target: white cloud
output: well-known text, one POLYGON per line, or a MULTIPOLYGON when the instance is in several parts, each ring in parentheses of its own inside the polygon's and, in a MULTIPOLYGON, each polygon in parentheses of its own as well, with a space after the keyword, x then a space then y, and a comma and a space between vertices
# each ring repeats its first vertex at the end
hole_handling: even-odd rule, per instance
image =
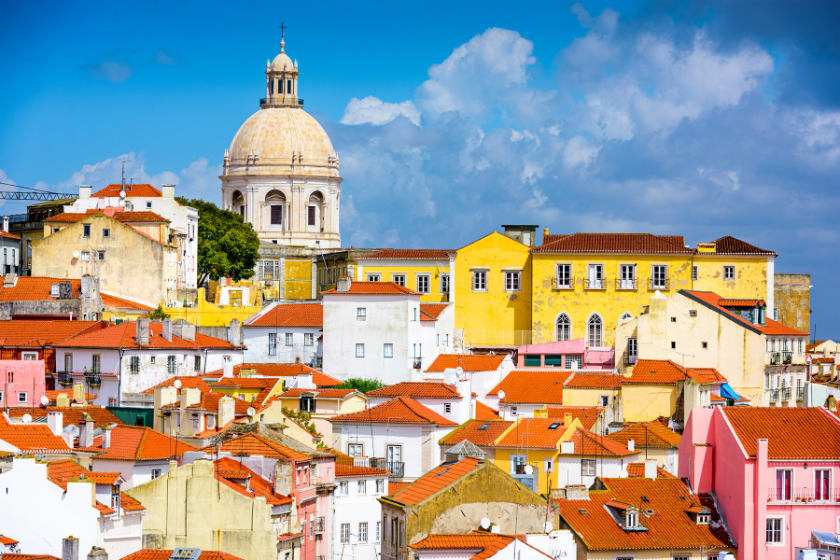
POLYGON ((179 60, 175 56, 170 54, 163 50, 158 50, 155 54, 153 58, 154 62, 158 64, 165 65, 170 65, 175 66, 179 64, 179 60))
POLYGON ((81 66, 98 79, 102 79, 110 81, 114 83, 122 83, 129 79, 133 73, 132 67, 128 62, 115 60, 105 60, 99 63, 89 64, 81 66))
POLYGON ((343 117, 339 120, 342 124, 355 125, 370 123, 379 126, 387 124, 402 115, 415 125, 420 125, 420 113, 411 101, 405 101, 401 103, 388 103, 369 95, 363 99, 353 98, 345 108, 343 117))
POLYGON ((569 140, 563 152, 563 162, 568 167, 576 167, 580 165, 586 166, 592 163, 595 159, 600 151, 600 147, 592 146, 586 139, 581 136, 576 136, 569 140))

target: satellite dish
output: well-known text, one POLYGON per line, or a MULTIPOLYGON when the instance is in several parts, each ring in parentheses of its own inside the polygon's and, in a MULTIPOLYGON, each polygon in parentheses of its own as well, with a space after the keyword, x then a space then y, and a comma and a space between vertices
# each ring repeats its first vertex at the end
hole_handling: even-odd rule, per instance
POLYGON ((126 192, 123 190, 120 191, 120 196, 121 198, 125 198, 126 196, 126 192))
POLYGON ((49 401, 49 400, 45 395, 41 397, 40 401, 42 405, 47 405, 49 401))
POLYGON ((464 369, 460 366, 455 369, 456 374, 459 376, 463 375, 464 371, 464 369))
POLYGON ((533 467, 530 465, 526 465, 524 469, 526 475, 532 475, 534 471, 533 467))
POLYGON ((79 253, 78 251, 74 251, 73 254, 73 258, 79 258, 79 253))
POLYGON ((24 414, 22 418, 22 422, 25 424, 28 424, 32 422, 32 417, 31 415, 27 413, 28 414, 24 414))
POLYGON ((256 411, 253 407, 249 407, 247 410, 247 414, 249 417, 253 417, 255 415, 256 411))
POLYGON ((553 526, 551 522, 546 522, 544 527, 545 531, 546 534, 551 533, 552 529, 553 531, 553 526))
POLYGON ((661 296, 661 292, 660 290, 656 290, 655 292, 655 296, 657 297, 661 296))
POLYGON ((490 530, 491 523, 489 519, 485 517, 481 519, 480 524, 481 528, 486 530, 490 530))
POLYGON ((176 379, 173 384, 173 385, 176 389, 180 389, 182 386, 182 384, 180 380, 176 379))
POLYGON ((506 395, 505 391, 504 390, 500 390, 498 393, 498 396, 500 400, 504 400, 506 395))

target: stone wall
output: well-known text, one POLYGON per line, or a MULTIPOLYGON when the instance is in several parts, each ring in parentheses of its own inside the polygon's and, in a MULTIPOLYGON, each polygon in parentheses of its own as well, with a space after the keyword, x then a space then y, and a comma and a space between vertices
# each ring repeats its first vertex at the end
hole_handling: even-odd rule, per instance
MULTIPOLYGON (((775 305, 778 309, 778 321, 789 327, 806 332, 810 332, 810 274, 782 274, 776 273, 774 279, 775 305)), ((772 310, 768 310, 768 316, 772 316, 772 310)))

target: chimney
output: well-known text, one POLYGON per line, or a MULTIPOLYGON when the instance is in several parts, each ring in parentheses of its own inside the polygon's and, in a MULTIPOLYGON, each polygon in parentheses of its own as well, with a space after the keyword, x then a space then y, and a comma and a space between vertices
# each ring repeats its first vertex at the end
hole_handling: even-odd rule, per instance
POLYGON ((201 402, 201 391, 197 388, 185 388, 181 389, 181 393, 180 404, 181 408, 185 408, 190 406, 201 402))
POLYGON ((162 195, 162 198, 174 198, 174 195, 175 185, 162 185, 161 191, 162 195))
MULTIPOLYGON (((227 377, 229 378, 234 377, 234 366, 232 362, 223 362, 223 377, 227 377)), ((240 377, 241 375, 241 369, 240 371, 240 377)))
POLYGON ((589 500, 589 490, 586 485, 567 485, 566 490, 566 500, 589 500))
POLYGON ((172 343, 172 320, 169 318, 167 318, 162 320, 162 334, 163 338, 172 343))
POLYGON ((645 478, 653 480, 657 479, 657 459, 646 459, 644 463, 644 470, 645 478))
POLYGON ((173 386, 165 386, 163 387, 156 387, 154 394, 154 423, 153 428, 157 431, 164 432, 163 418, 160 407, 174 403, 177 399, 177 389, 173 386))
POLYGON ((217 416, 217 426, 220 430, 234 419, 235 414, 234 403, 233 399, 227 396, 224 396, 219 401, 219 406, 217 416))
POLYGON ((103 449, 109 449, 111 444, 111 426, 107 425, 103 427, 102 438, 101 440, 103 449))
POLYGON ((56 406, 60 408, 68 408, 70 405, 70 400, 69 396, 65 393, 60 393, 56 398, 56 406))
POLYGON ((142 346, 149 345, 149 328, 150 322, 148 318, 138 318, 136 321, 136 333, 135 338, 136 342, 142 346))
MULTIPOLYGON (((545 227, 544 230, 544 237, 550 235, 549 232, 549 227, 545 227)), ((544 240, 543 242, 545 242, 544 240)))
POLYGON ((230 321, 229 334, 229 341, 231 345, 238 346, 242 344, 241 331, 241 324, 238 319, 234 319, 230 321))
POLYGON ((627 443, 627 447, 629 451, 635 451, 635 441, 633 440, 629 440, 627 443))
POLYGON ((85 402, 85 396, 84 385, 81 383, 76 383, 73 387, 73 403, 84 404, 85 402))
POLYGON ((58 436, 63 432, 63 412, 59 411, 49 411, 47 414, 48 422, 48 426, 53 435, 58 436))
POLYGON ((573 419, 572 414, 568 412, 564 413, 564 426, 568 427, 572 425, 573 419))
POLYGON ((4 216, 3 219, 3 231, 8 233, 9 231, 9 216, 4 216))
POLYGON ((99 547, 93 547, 87 557, 87 560, 108 560, 108 554, 103 548, 99 547))
POLYGON ((293 471, 292 462, 280 460, 275 463, 275 492, 285 496, 291 496, 293 489, 293 471))
POLYGON ((195 341, 195 325, 182 319, 180 319, 173 322, 172 329, 173 336, 180 338, 187 341, 195 341))
POLYGON ((62 560, 79 560, 79 539, 72 536, 62 539, 62 560))
POLYGON ((92 447, 94 442, 93 434, 94 430, 94 422, 87 413, 83 413, 82 419, 80 420, 79 427, 79 447, 85 448, 88 447, 92 447))
POLYGON ((351 288, 352 282, 349 277, 341 277, 338 281, 336 289, 337 292, 349 292, 351 288))
POLYGON ((574 442, 572 441, 562 441, 561 444, 561 454, 574 454, 574 442))
POLYGON ((89 199, 91 196, 92 187, 88 185, 79 185, 79 194, 78 198, 83 200, 85 199, 89 199))

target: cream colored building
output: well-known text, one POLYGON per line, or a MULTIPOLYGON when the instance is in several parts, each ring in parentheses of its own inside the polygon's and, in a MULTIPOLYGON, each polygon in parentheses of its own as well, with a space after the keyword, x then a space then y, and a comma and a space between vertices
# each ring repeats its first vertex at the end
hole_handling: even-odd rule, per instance
POLYGON ((281 52, 266 66, 266 98, 260 99, 260 109, 240 127, 224 157, 223 173, 221 177, 224 208, 241 214, 246 221, 251 223, 261 240, 288 246, 335 248, 340 246, 339 219, 340 178, 338 157, 327 134, 318 122, 303 110, 303 101, 298 92, 298 65, 285 52, 285 41, 281 41, 281 52))

